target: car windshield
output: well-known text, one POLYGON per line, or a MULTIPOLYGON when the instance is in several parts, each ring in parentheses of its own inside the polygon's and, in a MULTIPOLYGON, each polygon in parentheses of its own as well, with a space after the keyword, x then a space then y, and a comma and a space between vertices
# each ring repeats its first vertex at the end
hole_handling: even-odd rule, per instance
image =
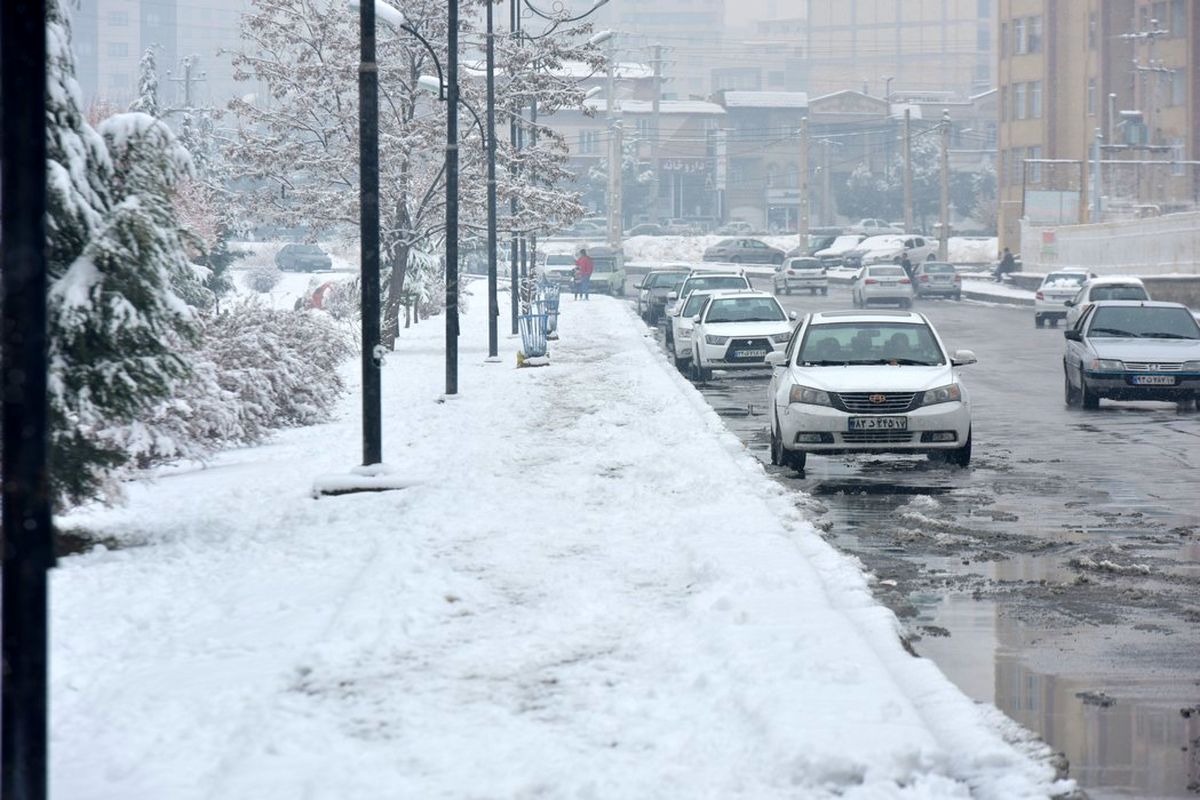
POLYGON ((927 263, 922 266, 922 271, 929 274, 950 274, 956 271, 953 265, 944 263, 927 263))
POLYGON ((713 277, 693 277, 688 279, 686 283, 686 290, 691 291, 706 289, 731 289, 750 288, 747 279, 741 276, 715 276, 713 277))
POLYGON ((944 355, 930 328, 926 324, 903 322, 846 322, 810 325, 804 336, 796 362, 803 366, 833 366, 890 364, 931 366, 945 364, 944 355))
POLYGON ((892 266, 884 267, 873 267, 869 269, 867 274, 872 277, 901 277, 906 274, 902 267, 892 266))
POLYGON ((1090 300, 1095 301, 1128 300, 1149 300, 1148 294, 1142 286, 1134 285, 1100 285, 1093 288, 1090 293, 1090 300))
POLYGON ((1171 307, 1120 306, 1116 307, 1098 307, 1093 315, 1087 335, 1094 337, 1184 339, 1193 340, 1200 339, 1200 328, 1192 315, 1185 307, 1171 307))
POLYGON ((689 296, 682 313, 683 317, 689 319, 699 313, 711 295, 711 292, 692 292, 689 296))
POLYGON ((1045 278, 1041 286, 1042 289, 1074 289, 1079 287, 1085 282, 1087 275, 1080 273, 1050 273, 1045 278))
POLYGON ((739 297, 737 298, 717 298, 712 301, 705 316, 705 323, 751 322, 780 321, 788 319, 777 301, 770 297, 739 297))
POLYGON ((658 273, 652 276, 650 287, 655 288, 673 287, 679 285, 686 277, 686 273, 658 273))
POLYGON ((569 255, 548 255, 546 259, 546 266, 574 265, 575 259, 569 255))
POLYGON ((717 242, 716 247, 732 247, 737 245, 737 241, 732 239, 720 240, 722 241, 717 242))

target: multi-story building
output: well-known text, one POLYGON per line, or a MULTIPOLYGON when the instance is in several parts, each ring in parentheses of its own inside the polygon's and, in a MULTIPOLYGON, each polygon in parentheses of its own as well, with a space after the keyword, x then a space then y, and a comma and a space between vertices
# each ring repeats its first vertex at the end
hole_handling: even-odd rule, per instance
POLYGON ((1200 51, 1200 9, 1187 0, 1082 0, 1066 3, 1043 0, 1000 0, 998 176, 1001 244, 1016 249, 1022 216, 1035 224, 1068 224, 1196 206, 1198 172, 1186 162, 1200 155, 1200 51), (1101 153, 1098 174, 1095 154, 1101 153))
POLYGON ((964 98, 993 87, 995 37, 993 0, 942 0, 938 2, 868 2, 864 0, 805 0, 805 44, 807 71, 800 83, 813 97, 853 87, 864 87, 863 92, 885 96, 892 90, 921 91, 946 90, 964 98))
POLYGON ((711 93, 710 70, 714 61, 720 59, 723 33, 725 29, 725 0, 614 0, 596 17, 596 26, 607 25, 620 32, 623 47, 632 49, 632 58, 653 64, 657 62, 664 80, 662 88, 664 99, 705 98, 711 93))

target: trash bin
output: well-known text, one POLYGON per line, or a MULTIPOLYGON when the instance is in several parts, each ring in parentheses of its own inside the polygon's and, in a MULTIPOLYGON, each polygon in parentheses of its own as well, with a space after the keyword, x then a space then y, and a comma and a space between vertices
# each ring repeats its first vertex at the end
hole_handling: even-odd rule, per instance
POLYGON ((526 358, 544 357, 548 352, 547 335, 547 315, 543 313, 533 313, 518 316, 518 320, 524 354, 526 358))

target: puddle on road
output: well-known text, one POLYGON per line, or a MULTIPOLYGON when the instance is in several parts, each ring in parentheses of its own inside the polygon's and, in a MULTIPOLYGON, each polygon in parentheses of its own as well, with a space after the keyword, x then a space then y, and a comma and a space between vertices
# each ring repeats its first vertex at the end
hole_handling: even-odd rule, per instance
MULTIPOLYGON (((1067 467, 1059 442, 1021 442, 1019 456, 999 445, 981 454, 966 472, 916 457, 811 457, 805 474, 767 467, 778 480, 819 499, 818 524, 837 547, 861 558, 878 576, 896 579, 897 589, 877 591, 919 638, 913 644, 918 654, 930 658, 970 697, 993 704, 1068 756, 1071 775, 1095 798, 1142 796, 1195 798, 1200 792, 1200 712, 1185 718, 1180 710, 1200 704, 1195 657, 1200 601, 1191 593, 1195 617, 1184 636, 1156 624, 1152 613, 1130 626, 1115 613, 1087 608, 1088 597, 1057 600, 1058 587, 1071 588, 1082 576, 1094 592, 1105 592, 1108 575, 1074 568, 1071 559, 1110 560, 1120 566, 1146 560, 1155 571, 1141 586, 1175 580, 1200 585, 1200 543, 1195 534, 1198 521, 1178 512, 1178 486, 1161 498, 1139 494, 1129 481, 1104 477, 1103 471, 1067 467), (1116 701, 1106 706, 1083 701, 1099 691, 1116 701)), ((764 464, 769 461, 766 379, 722 378, 699 388, 726 424, 764 464)), ((1129 425, 1167 424, 1167 412, 1119 411, 1105 418, 1129 425)), ((1095 439, 1104 447, 1121 446, 1128 432, 1101 427, 1095 439)), ((1012 448, 1024 432, 1003 433, 1012 448)), ((1103 599, 1120 605, 1122 596, 1103 599)))

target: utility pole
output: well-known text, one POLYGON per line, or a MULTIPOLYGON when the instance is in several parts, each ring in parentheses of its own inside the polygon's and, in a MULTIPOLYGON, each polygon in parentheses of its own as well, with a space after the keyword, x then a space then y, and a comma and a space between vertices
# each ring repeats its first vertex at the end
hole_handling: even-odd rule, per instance
POLYGON ((800 254, 804 255, 808 254, 809 223, 809 162, 810 136, 807 117, 800 120, 799 185, 798 230, 800 254))
POLYGON ((488 333, 489 349, 488 360, 498 360, 498 319, 499 315, 498 298, 497 241, 497 196, 496 161, 494 35, 493 3, 487 2, 486 7, 486 33, 487 149, 488 158, 487 177, 488 230, 487 235, 488 257, 488 333))
POLYGON ((183 77, 174 77, 169 71, 168 74, 169 79, 178 84, 182 84, 184 91, 184 109, 190 110, 193 106, 192 85, 206 80, 206 72, 199 72, 197 76, 193 76, 193 68, 196 62, 196 56, 188 56, 182 59, 183 73, 183 77))
POLYGON ((606 43, 606 60, 607 64, 606 85, 606 127, 609 137, 607 204, 607 244, 615 248, 619 245, 622 231, 623 217, 620 201, 623 164, 623 146, 621 139, 620 126, 614 116, 615 100, 615 36, 610 36, 606 43))
POLYGON ((906 108, 904 114, 904 163, 903 186, 903 197, 905 233, 913 233, 913 214, 911 144, 911 110, 906 108))
MULTIPOLYGON (((654 85, 652 98, 651 167, 652 178, 651 183, 651 215, 656 217, 659 206, 660 179, 659 166, 660 111, 662 79, 662 45, 655 45, 653 65, 654 85)), ((658 221, 655 217, 652 222, 658 221)))
POLYGON ((830 141, 822 138, 822 220, 825 225, 833 225, 831 177, 830 141))
POLYGON ((941 124, 940 204, 939 260, 944 262, 948 260, 949 216, 949 156, 950 134, 950 117, 948 109, 944 109, 941 124))
POLYGON ((1103 221, 1102 212, 1102 188, 1101 165, 1101 144, 1103 137, 1101 129, 1098 125, 1095 129, 1092 151, 1094 168, 1092 187, 1092 213, 1090 221, 1097 223, 1103 221))
POLYGON ((446 77, 447 133, 446 158, 446 254, 445 277, 446 318, 445 331, 445 395, 458 394, 458 347, 459 325, 458 290, 459 217, 458 200, 459 173, 458 130, 457 121, 459 97, 458 68, 459 0, 449 0, 447 5, 448 47, 446 77))
POLYGON ((382 355, 380 344, 379 172, 378 151, 378 74, 376 58, 376 24, 375 3, 360 3, 360 60, 358 80, 359 97, 360 225, 361 334, 362 343, 361 364, 363 388, 362 404, 363 424, 363 467, 382 463, 381 420, 381 377, 382 355))
MULTIPOLYGON (((519 304, 519 246, 520 234, 515 228, 519 207, 515 191, 510 198, 510 216, 511 238, 510 265, 511 334, 515 336, 519 331, 518 321, 520 313, 519 304)), ((520 143, 520 131, 518 123, 521 111, 519 106, 514 108, 510 121, 510 144, 515 154, 519 157, 520 143)), ((520 36, 520 23, 519 4, 517 0, 510 2, 510 31, 514 41, 518 41, 520 36)), ((510 178, 516 179, 517 167, 515 159, 510 163, 509 170, 510 178)))

